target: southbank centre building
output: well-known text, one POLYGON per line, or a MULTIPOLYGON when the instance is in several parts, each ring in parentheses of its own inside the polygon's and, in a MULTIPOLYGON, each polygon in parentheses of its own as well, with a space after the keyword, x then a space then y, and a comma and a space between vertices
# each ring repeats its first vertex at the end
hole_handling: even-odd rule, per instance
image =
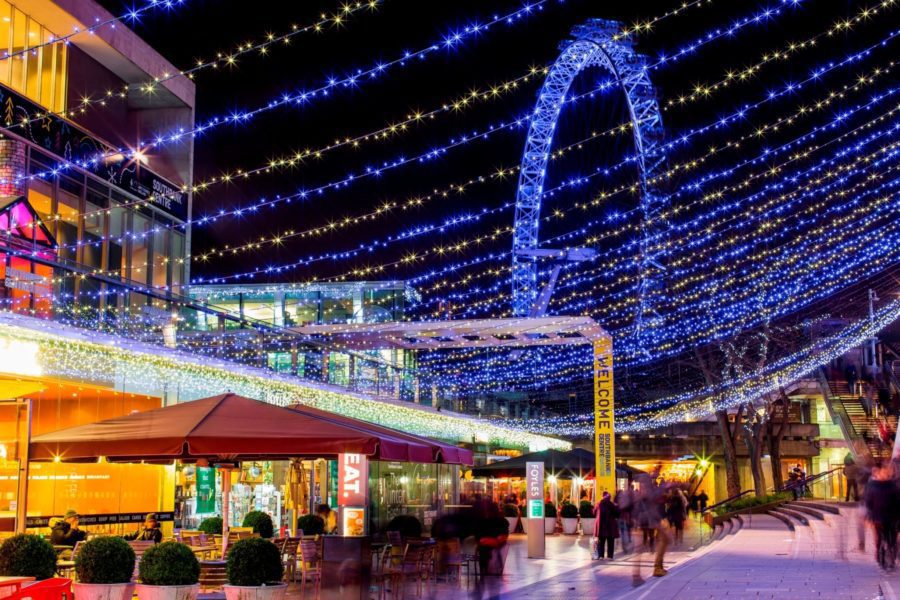
MULTIPOLYGON (((302 404, 488 453, 496 449, 523 451, 570 447, 564 440, 514 431, 497 424, 435 408, 404 393, 403 363, 376 353, 341 352, 341 361, 353 361, 352 377, 338 376, 334 349, 289 327, 309 323, 397 318, 408 292, 402 284, 358 286, 344 299, 324 290, 271 290, 240 297, 237 311, 215 290, 188 290, 190 275, 195 85, 127 27, 104 27, 60 41, 61 36, 114 18, 92 0, 46 0, 17 4, 0 0, 0 42, 10 57, 0 62, 0 377, 0 532, 43 528, 71 508, 100 529, 117 533, 149 512, 159 512, 164 528, 196 526, 201 517, 220 513, 221 473, 212 478, 197 465, 91 462, 28 462, 29 437, 95 422, 230 392, 277 405, 302 404), (150 143, 164 133, 172 137, 165 144, 150 143), (28 485, 27 505, 20 501, 24 480, 28 485)), ((293 469, 266 461, 248 463, 228 473, 233 490, 229 514, 235 526, 253 508, 268 510, 284 525, 290 508, 297 514, 336 499, 335 460, 304 460, 299 474, 308 484, 301 500, 288 489, 293 469)), ((454 504, 465 466, 386 463, 371 467, 372 528, 413 506, 426 523, 440 506, 454 504)))

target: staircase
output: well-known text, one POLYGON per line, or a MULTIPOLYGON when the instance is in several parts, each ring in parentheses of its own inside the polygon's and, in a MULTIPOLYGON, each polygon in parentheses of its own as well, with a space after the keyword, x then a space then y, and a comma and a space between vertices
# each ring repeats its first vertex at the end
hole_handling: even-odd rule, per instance
MULTIPOLYGON (((825 396, 830 405, 831 412, 838 417, 843 432, 848 442, 858 451, 864 446, 872 458, 890 458, 892 449, 881 444, 879 433, 879 419, 872 416, 867 416, 863 402, 859 397, 852 394, 847 382, 842 378, 830 377, 828 372, 822 367, 819 374, 825 396)), ((897 427, 897 418, 891 415, 888 419, 888 427, 896 433, 897 427)))

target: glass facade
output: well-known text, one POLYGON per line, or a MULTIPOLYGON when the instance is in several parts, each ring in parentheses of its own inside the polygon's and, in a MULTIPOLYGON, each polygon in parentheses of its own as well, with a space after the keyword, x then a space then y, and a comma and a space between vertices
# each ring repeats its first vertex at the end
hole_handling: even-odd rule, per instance
MULTIPOLYGON (((137 284, 148 285, 160 290, 178 289, 183 285, 185 237, 183 232, 174 228, 172 219, 150 208, 135 209, 136 200, 90 175, 68 169, 65 175, 29 181, 25 195, 59 245, 58 258, 65 263, 74 263, 105 275, 125 278, 137 284)), ((28 157, 30 173, 45 173, 55 162, 48 156, 29 145, 28 157)))
POLYGON ((11 56, 11 58, 0 61, 0 83, 7 85, 43 107, 57 113, 66 111, 66 88, 67 46, 64 42, 50 43, 58 37, 17 7, 4 0, 0 0, 0 53, 11 56))
POLYGON ((293 327, 314 324, 328 324, 362 322, 385 322, 402 320, 405 303, 416 293, 403 282, 353 282, 330 284, 312 284, 193 286, 191 296, 244 318, 262 322, 275 326, 293 327))

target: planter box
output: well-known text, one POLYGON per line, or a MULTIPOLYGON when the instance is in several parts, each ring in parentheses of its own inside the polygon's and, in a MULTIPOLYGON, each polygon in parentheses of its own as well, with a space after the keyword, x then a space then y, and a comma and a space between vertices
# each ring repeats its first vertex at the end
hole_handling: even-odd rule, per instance
POLYGON ((223 588, 227 600, 284 600, 287 591, 288 583, 281 583, 279 584, 264 586, 242 586, 224 585, 223 588))
POLYGON ((554 518, 544 518, 544 530, 546 535, 554 534, 556 529, 557 524, 557 520, 554 516, 554 518))
POLYGON ((95 584, 73 583, 73 591, 79 600, 131 600, 134 593, 135 583, 109 584, 95 584))
POLYGON ((588 536, 592 536, 594 531, 595 523, 595 518, 591 517, 592 518, 581 518, 581 528, 582 534, 588 536))
POLYGON ((200 585, 198 584, 182 586, 156 586, 139 584, 135 587, 139 600, 196 600, 200 585))
POLYGON ((578 524, 578 518, 562 518, 561 521, 562 521, 563 533, 568 535, 572 535, 576 533, 578 524))

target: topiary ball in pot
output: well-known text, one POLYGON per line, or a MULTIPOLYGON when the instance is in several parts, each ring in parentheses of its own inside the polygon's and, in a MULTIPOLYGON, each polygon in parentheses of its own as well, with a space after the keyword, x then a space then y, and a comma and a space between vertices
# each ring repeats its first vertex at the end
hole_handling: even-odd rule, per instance
POLYGON ((172 541, 156 545, 146 550, 139 564, 139 577, 142 585, 159 586, 189 586, 199 583, 200 565, 191 549, 185 544, 172 541))
POLYGON ((545 502, 545 518, 557 518, 557 510, 555 504, 551 502, 545 502))
POLYGON ((302 531, 305 536, 318 535, 323 535, 325 526, 324 520, 316 515, 309 514, 299 517, 297 521, 297 529, 302 531))
POLYGON ((516 518, 520 516, 519 508, 516 504, 508 503, 503 506, 504 517, 516 518))
POLYGON ((0 575, 7 576, 29 576, 39 580, 51 578, 55 576, 57 555, 51 544, 39 536, 28 534, 18 534, 4 541, 0 548, 0 575))
POLYGON ((136 557, 134 551, 124 539, 116 537, 98 537, 82 544, 75 558, 75 569, 79 583, 90 584, 118 584, 129 583, 133 575, 136 557))
POLYGON ((276 545, 269 541, 261 538, 248 538, 235 542, 229 549, 227 559, 226 568, 229 584, 233 586, 252 586, 273 585, 281 583, 283 568, 281 554, 276 545))
POLYGON ((221 535, 223 530, 223 522, 222 517, 209 517, 203 520, 199 525, 198 530, 208 535, 212 535, 216 534, 221 535))
POLYGON ((242 527, 252 527, 254 533, 258 533, 263 538, 272 538, 274 534, 274 525, 270 515, 261 511, 251 511, 243 518, 242 527))
POLYGON ((569 503, 564 503, 560 511, 561 518, 578 518, 579 514, 578 508, 573 504, 569 503))
POLYGON ((582 500, 579 505, 579 516, 584 519, 594 518, 593 510, 593 506, 591 502, 586 500, 582 500))

